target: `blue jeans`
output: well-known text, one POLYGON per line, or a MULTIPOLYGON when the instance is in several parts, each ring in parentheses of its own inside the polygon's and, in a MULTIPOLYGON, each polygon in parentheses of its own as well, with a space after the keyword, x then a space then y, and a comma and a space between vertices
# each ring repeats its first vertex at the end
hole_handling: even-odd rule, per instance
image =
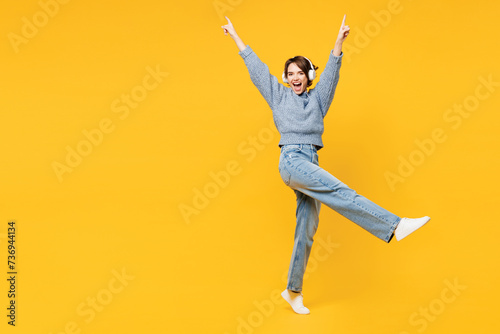
POLYGON ((321 202, 374 235, 386 242, 390 242, 395 229, 401 218, 386 210, 360 195, 326 171, 319 167, 316 146, 307 144, 282 145, 279 163, 280 175, 285 184, 294 190, 297 199, 296 218, 296 225, 293 250, 288 275, 287 289, 298 292, 302 290, 303 278, 313 242, 313 238, 318 226, 321 202))

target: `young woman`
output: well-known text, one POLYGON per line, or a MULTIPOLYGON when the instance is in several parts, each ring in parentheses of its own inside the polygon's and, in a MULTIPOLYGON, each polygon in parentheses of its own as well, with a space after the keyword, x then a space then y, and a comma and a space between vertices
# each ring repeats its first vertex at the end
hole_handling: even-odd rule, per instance
POLYGON ((322 136, 324 128, 323 120, 331 104, 338 81, 342 57, 342 44, 349 34, 350 28, 346 25, 344 16, 336 42, 320 79, 315 88, 307 90, 314 80, 316 68, 308 58, 297 56, 286 61, 282 78, 288 87, 279 83, 277 78, 270 74, 268 67, 263 63, 249 46, 245 45, 237 34, 230 20, 226 17, 228 24, 222 26, 225 35, 229 34, 236 44, 248 70, 252 81, 272 109, 275 124, 281 136, 279 144, 281 151, 279 162, 279 172, 285 184, 294 190, 297 201, 294 245, 289 269, 287 286, 282 295, 297 314, 310 314, 309 310, 303 305, 302 285, 304 274, 313 242, 313 238, 318 227, 320 206, 323 203, 387 243, 395 236, 398 241, 420 228, 430 220, 428 216, 415 219, 401 218, 374 203, 360 195, 319 166, 317 151, 323 147, 322 136))

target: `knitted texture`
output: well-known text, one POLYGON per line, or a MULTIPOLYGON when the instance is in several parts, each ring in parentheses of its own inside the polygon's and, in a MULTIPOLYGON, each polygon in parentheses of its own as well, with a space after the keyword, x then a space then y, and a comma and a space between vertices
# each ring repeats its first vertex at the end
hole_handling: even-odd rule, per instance
POLYGON ((324 129, 323 120, 332 102, 339 77, 339 71, 343 54, 337 57, 331 52, 327 63, 315 87, 298 95, 293 92, 292 88, 279 83, 277 78, 271 74, 267 65, 262 62, 249 45, 244 50, 239 52, 249 72, 251 79, 272 110, 275 125, 281 136, 279 145, 296 144, 312 144, 323 148, 322 136, 324 129))

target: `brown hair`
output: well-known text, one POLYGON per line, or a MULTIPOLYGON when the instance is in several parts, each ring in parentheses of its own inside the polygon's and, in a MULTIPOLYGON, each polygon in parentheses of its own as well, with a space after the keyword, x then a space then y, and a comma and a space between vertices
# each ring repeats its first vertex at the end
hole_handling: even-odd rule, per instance
MULTIPOLYGON (((285 77, 288 78, 288 68, 290 64, 295 63, 306 75, 308 81, 307 86, 308 88, 311 84, 312 86, 312 81, 310 80, 308 75, 309 71, 311 68, 311 64, 305 57, 301 56, 296 56, 292 58, 291 58, 286 61, 284 69, 285 77)), ((318 67, 313 64, 314 70, 318 70, 318 67)))

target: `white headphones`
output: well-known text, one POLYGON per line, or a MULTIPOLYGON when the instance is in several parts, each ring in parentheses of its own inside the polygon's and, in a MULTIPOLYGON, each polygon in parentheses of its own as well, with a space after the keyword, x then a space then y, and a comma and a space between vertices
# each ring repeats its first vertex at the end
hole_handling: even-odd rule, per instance
MULTIPOLYGON (((316 76, 316 72, 312 63, 307 57, 303 57, 309 61, 311 68, 308 72, 308 78, 310 81, 314 80, 316 76)), ((282 75, 282 79, 284 83, 288 83, 288 80, 287 80, 285 71, 283 71, 282 75)))

